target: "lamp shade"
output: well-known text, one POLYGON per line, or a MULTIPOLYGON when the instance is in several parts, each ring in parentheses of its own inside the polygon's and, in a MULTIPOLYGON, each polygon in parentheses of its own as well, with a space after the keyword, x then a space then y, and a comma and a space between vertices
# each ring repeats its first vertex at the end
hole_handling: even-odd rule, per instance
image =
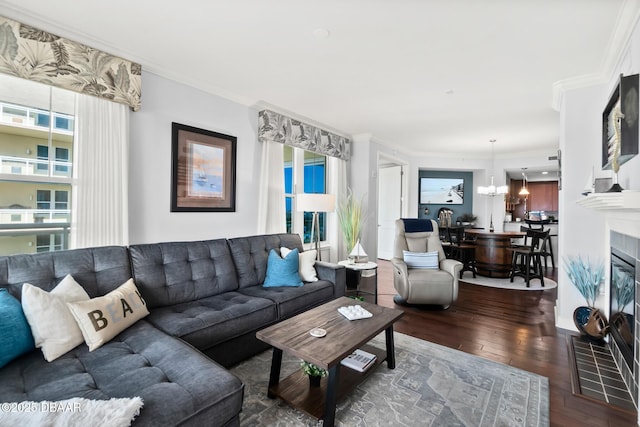
POLYGON ((335 210, 335 194, 309 193, 298 193, 296 196, 296 210, 299 212, 330 212, 335 210))

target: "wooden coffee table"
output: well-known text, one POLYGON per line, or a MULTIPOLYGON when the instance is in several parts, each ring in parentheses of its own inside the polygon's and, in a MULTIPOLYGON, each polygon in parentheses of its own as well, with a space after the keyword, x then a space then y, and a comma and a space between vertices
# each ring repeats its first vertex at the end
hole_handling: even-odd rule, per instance
POLYGON ((274 347, 267 395, 271 398, 278 397, 289 404, 316 418, 324 420, 323 426, 328 427, 334 426, 336 402, 354 388, 380 364, 385 360, 389 369, 395 369, 395 361, 393 331, 393 323, 403 315, 402 311, 355 300, 346 297, 342 297, 283 321, 257 332, 256 337, 274 347), (328 377, 322 380, 320 387, 310 387, 308 379, 301 369, 281 381, 280 374, 283 350, 328 371, 328 377), (363 373, 345 367, 341 369, 340 361, 359 348, 377 355, 376 364, 363 373), (358 304, 373 314, 371 318, 350 321, 336 310, 340 307, 358 304), (386 351, 365 344, 384 330, 386 338, 386 351), (320 328, 327 330, 326 336, 317 338, 310 335, 310 330, 320 328))

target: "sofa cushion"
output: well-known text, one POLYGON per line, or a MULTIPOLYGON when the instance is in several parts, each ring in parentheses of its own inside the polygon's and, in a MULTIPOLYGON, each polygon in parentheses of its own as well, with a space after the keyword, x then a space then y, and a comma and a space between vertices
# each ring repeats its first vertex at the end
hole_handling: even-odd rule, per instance
POLYGON ((192 242, 176 242, 138 245, 134 245, 130 247, 133 276, 138 287, 150 310, 154 308, 183 303, 238 289, 238 284, 235 266, 225 238, 215 240, 192 242))
POLYGON ((0 289, 0 368, 21 355, 34 349, 34 340, 28 323, 23 312, 20 302, 5 289, 0 289))
POLYGON ((239 290, 239 292, 252 297, 262 298, 274 301, 277 305, 278 311, 278 319, 283 319, 306 310, 335 298, 334 293, 334 287, 332 283, 324 280, 320 280, 316 282, 307 283, 301 287, 275 287, 265 288, 261 286, 246 287, 239 290))
POLYGON ((146 305, 134 283, 133 278, 129 280, 116 289, 103 296, 84 301, 67 302, 67 306, 74 317, 90 350, 93 351, 142 318, 149 314, 146 305))
POLYGON ((204 350, 214 346, 219 343, 232 339, 261 327, 267 326, 277 320, 277 313, 275 303, 269 299, 252 297, 236 292, 226 292, 226 293, 189 302, 166 307, 153 309, 147 319, 159 328, 169 334, 182 339, 199 349, 204 350))
POLYGON ((238 274, 239 288, 260 285, 265 281, 268 256, 271 249, 278 251, 280 247, 297 248, 299 252, 303 250, 301 241, 299 235, 295 234, 273 234, 229 239, 228 241, 231 252, 238 274))
POLYGON ((263 284, 264 287, 269 287, 290 286, 297 287, 303 285, 299 275, 299 263, 298 250, 295 249, 282 258, 280 256, 275 249, 272 249, 269 254, 267 265, 267 271, 265 280, 263 284))
POLYGON ((76 321, 66 303, 85 300, 89 300, 89 296, 83 288, 75 281, 71 275, 67 275, 50 293, 26 282, 22 287, 22 303, 25 315, 29 323, 35 342, 36 347, 41 349, 46 360, 50 362, 84 342, 82 333, 76 321))
POLYGON ((198 425, 198 421, 206 420, 211 425, 223 425, 237 416, 242 407, 243 385, 238 378, 185 343, 163 333, 142 319, 93 353, 83 344, 50 363, 44 361, 40 352, 32 352, 16 360, 0 370, 0 402, 60 400, 76 397, 91 399, 109 399, 113 397, 142 396, 144 406, 135 421, 134 426, 181 425, 198 425))

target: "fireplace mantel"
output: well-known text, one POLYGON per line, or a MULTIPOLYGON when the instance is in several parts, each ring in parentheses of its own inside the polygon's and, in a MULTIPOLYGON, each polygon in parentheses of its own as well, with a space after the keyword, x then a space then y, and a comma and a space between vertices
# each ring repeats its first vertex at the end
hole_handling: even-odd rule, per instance
POLYGON ((612 193, 591 193, 585 197, 577 201, 577 204, 584 207, 596 210, 605 211, 622 211, 629 212, 640 211, 640 191, 622 191, 624 192, 612 193))

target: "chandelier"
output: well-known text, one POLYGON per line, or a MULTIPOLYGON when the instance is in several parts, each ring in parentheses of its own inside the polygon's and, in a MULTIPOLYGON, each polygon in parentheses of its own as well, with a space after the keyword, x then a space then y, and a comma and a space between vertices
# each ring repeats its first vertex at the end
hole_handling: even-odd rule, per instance
POLYGON ((507 185, 497 186, 494 183, 494 178, 493 174, 494 166, 494 147, 495 139, 491 139, 491 161, 492 159, 491 170, 492 174, 490 178, 490 184, 487 186, 478 186, 477 191, 478 194, 489 196, 503 195, 508 193, 508 189, 507 185))

